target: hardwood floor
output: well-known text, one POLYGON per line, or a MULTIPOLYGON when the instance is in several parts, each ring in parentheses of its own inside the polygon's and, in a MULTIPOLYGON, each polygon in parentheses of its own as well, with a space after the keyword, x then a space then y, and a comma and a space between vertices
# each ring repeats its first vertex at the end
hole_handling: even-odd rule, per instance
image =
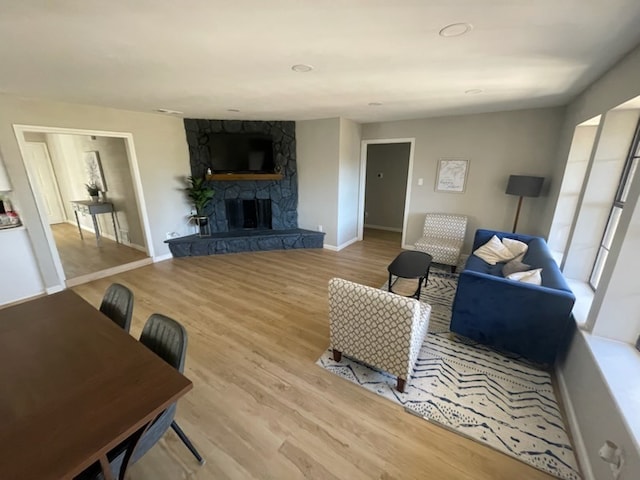
POLYGON ((190 334, 185 373, 194 383, 194 389, 179 402, 177 420, 208 462, 200 466, 172 431, 129 471, 128 478, 138 480, 215 479, 414 479, 535 480, 553 478, 505 455, 404 412, 402 408, 314 365, 328 344, 327 282, 334 275, 376 287, 387 279, 386 267, 401 249, 398 234, 366 232, 365 239, 339 252, 324 250, 293 250, 182 258, 162 262, 73 288, 96 307, 108 285, 115 280, 129 286, 135 293, 134 319, 131 334, 138 337, 146 318, 153 312, 161 312, 182 322, 190 334))
POLYGON ((128 263, 147 258, 147 254, 135 249, 103 237, 101 241, 101 247, 97 246, 94 234, 87 231, 83 231, 84 239, 80 238, 77 227, 67 223, 60 223, 51 225, 54 238, 62 263, 66 278, 70 279, 104 270, 128 263))

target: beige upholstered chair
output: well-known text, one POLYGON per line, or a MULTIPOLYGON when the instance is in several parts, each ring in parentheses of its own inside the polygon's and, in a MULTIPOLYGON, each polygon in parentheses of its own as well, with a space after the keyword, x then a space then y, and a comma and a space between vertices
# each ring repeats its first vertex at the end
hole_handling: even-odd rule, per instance
POLYGON ((426 215, 423 231, 423 235, 415 244, 415 249, 430 254, 433 258, 432 262, 451 266, 454 273, 458 263, 465 236, 467 224, 467 217, 459 215, 428 213, 426 215))
POLYGON ((405 382, 410 379, 417 357, 427 332, 431 308, 428 304, 379 289, 362 285, 334 277, 329 283, 329 302, 330 340, 334 360, 339 362, 343 354, 391 374, 397 377, 397 390, 404 392, 405 382))

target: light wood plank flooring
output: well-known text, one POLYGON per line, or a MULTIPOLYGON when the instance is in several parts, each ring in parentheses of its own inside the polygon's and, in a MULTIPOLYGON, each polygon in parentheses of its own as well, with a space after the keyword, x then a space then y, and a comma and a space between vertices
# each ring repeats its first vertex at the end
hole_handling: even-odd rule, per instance
POLYGON ((366 233, 365 239, 339 252, 318 249, 248 253, 173 259, 73 288, 96 307, 108 285, 115 280, 129 286, 136 293, 132 333, 137 338, 148 315, 158 311, 180 320, 190 333, 185 373, 194 383, 194 389, 179 401, 177 421, 201 451, 207 462, 201 468, 172 431, 129 471, 128 478, 138 480, 217 479, 314 479, 377 480, 406 479, 532 480, 552 478, 510 457, 404 412, 402 408, 320 368, 314 363, 328 345, 327 281, 334 275, 378 287, 387 279, 386 267, 400 250, 398 234, 371 231, 366 233))
POLYGON ((54 238, 61 260, 66 279, 71 279, 111 268, 128 263, 147 258, 147 254, 135 249, 103 237, 101 241, 101 247, 97 246, 94 234, 87 231, 83 232, 84 239, 80 238, 77 227, 68 223, 52 224, 51 227, 54 238))

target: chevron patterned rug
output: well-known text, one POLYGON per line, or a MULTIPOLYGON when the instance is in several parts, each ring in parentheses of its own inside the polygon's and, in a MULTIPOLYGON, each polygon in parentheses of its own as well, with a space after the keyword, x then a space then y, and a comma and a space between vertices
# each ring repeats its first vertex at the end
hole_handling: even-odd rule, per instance
POLYGON ((326 351, 316 363, 322 367, 402 406, 409 412, 509 455, 536 468, 561 479, 578 480, 582 478, 568 437, 549 373, 534 367, 519 357, 496 352, 475 342, 454 337, 448 330, 452 303, 457 283, 457 276, 432 270, 426 287, 421 294, 421 299, 432 306, 428 333, 418 358, 414 373, 403 394, 395 390, 396 378, 345 357, 338 363, 332 360, 330 349, 326 351))

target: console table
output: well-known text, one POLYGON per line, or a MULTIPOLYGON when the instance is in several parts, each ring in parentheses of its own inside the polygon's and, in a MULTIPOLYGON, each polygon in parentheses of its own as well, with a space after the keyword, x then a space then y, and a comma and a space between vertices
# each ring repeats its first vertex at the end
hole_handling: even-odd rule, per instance
POLYGON ((78 215, 78 213, 91 215, 95 232, 97 245, 100 246, 101 235, 97 221, 96 215, 100 214, 111 213, 111 214, 116 242, 120 244, 117 231, 114 205, 110 202, 97 202, 80 200, 82 201, 71 201, 74 211, 75 216, 81 239, 84 239, 78 215))

